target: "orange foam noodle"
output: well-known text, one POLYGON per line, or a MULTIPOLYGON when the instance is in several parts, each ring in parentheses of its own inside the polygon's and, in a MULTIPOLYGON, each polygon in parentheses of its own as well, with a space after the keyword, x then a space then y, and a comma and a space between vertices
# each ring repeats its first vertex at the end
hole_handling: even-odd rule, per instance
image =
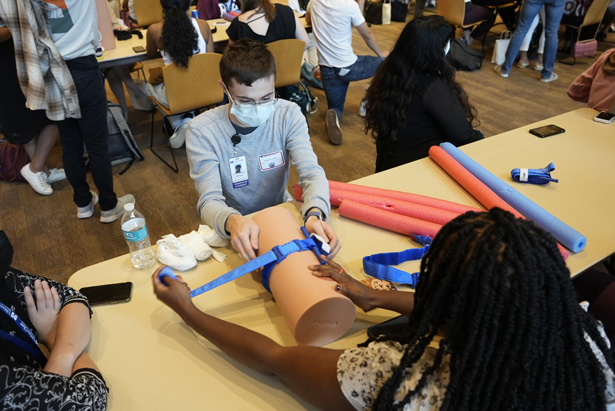
MULTIPOLYGON (((432 146, 429 151, 429 156, 459 184, 465 189, 484 206, 488 209, 495 207, 503 209, 512 213, 518 218, 526 218, 500 197, 443 149, 438 146, 432 146)), ((569 253, 562 245, 558 243, 558 247, 562 256, 565 260, 569 257, 569 253)))
POLYGON ((330 189, 330 200, 332 206, 339 206, 343 200, 351 200, 383 210, 442 225, 460 215, 460 213, 420 204, 412 203, 406 201, 367 194, 334 189, 330 189))
POLYGON ((376 208, 350 200, 343 200, 339 207, 338 212, 342 216, 374 226, 405 235, 416 234, 429 237, 433 239, 442 226, 437 224, 398 214, 376 208))

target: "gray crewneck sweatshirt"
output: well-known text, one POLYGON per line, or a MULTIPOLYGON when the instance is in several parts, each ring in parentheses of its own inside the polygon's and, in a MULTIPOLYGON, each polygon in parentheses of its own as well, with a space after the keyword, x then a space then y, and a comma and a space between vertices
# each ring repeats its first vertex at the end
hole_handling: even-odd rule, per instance
POLYGON ((186 147, 191 177, 194 181, 199 197, 197 208, 203 222, 214 229, 224 238, 230 238, 224 226, 228 217, 232 213, 244 215, 290 200, 291 196, 287 191, 290 162, 297 170, 304 201, 301 211, 303 217, 312 207, 318 207, 327 217, 330 211, 328 182, 323 169, 319 165, 310 142, 305 118, 296 104, 285 100, 278 100, 274 111, 268 120, 249 134, 241 135, 241 142, 234 147, 230 138, 236 133, 229 119, 229 104, 206 111, 189 122, 186 134, 186 147))

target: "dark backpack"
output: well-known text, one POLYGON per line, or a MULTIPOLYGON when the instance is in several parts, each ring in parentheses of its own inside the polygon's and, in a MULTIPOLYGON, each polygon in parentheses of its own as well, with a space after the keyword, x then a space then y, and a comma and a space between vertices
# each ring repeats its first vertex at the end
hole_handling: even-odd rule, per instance
POLYGON ((301 81, 298 84, 292 85, 276 89, 279 98, 294 102, 300 107, 303 114, 312 114, 318 112, 318 101, 311 93, 308 87, 301 81))
POLYGON ((141 161, 144 159, 143 155, 134 139, 133 135, 125 120, 123 109, 118 105, 108 101, 107 105, 108 141, 108 146, 110 159, 113 166, 125 163, 128 163, 124 169, 119 173, 122 174, 128 170, 136 159, 141 161))
POLYGON ((468 71, 472 71, 481 69, 484 55, 482 51, 475 50, 468 46, 462 38, 458 38, 451 41, 449 53, 447 55, 448 60, 457 70, 468 71))

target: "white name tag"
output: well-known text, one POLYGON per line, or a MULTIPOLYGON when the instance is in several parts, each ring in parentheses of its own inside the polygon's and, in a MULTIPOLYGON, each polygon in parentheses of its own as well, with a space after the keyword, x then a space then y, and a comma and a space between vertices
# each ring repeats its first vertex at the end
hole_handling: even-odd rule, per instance
POLYGON ((528 169, 520 169, 519 181, 523 182, 527 182, 528 180, 529 174, 528 169))
POLYGON ((229 159, 229 164, 233 188, 238 188, 250 185, 249 184, 248 173, 245 156, 240 156, 229 159))
POLYGON ((261 171, 264 171, 272 169, 283 166, 285 163, 284 157, 282 151, 278 151, 273 153, 259 156, 258 159, 261 171))

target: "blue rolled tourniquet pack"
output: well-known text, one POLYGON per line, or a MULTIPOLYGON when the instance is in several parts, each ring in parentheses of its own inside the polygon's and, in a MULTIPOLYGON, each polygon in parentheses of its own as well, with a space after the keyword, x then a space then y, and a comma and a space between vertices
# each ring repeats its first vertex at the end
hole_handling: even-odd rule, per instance
POLYGON ((552 178, 550 172, 555 170, 554 164, 550 163, 549 165, 543 168, 539 169, 533 169, 515 168, 511 171, 511 175, 512 179, 518 182, 523 183, 542 185, 548 184, 549 182, 553 182, 558 183, 559 180, 552 178))

